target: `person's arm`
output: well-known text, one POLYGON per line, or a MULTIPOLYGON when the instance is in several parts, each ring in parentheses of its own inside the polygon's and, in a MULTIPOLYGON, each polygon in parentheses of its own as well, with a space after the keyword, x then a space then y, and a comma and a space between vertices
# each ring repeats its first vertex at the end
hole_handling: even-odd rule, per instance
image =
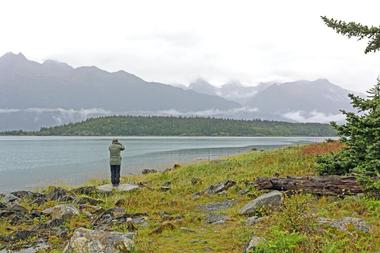
POLYGON ((120 149, 121 151, 125 150, 125 147, 121 144, 119 145, 121 145, 120 149))

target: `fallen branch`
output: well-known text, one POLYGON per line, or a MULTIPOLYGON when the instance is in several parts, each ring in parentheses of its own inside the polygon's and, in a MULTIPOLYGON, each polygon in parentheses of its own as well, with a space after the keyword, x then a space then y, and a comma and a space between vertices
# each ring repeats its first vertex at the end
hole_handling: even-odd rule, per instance
POLYGON ((261 190, 266 189, 284 191, 289 191, 302 192, 320 195, 353 195, 364 192, 364 190, 359 184, 354 177, 350 176, 308 176, 306 177, 288 177, 282 178, 278 177, 270 178, 259 178, 255 181, 255 185, 257 189, 261 190))

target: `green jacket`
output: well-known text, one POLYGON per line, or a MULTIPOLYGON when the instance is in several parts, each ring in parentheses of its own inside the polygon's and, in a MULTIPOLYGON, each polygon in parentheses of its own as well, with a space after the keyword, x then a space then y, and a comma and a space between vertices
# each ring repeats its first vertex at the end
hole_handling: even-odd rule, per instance
POLYGON ((121 160, 122 160, 120 152, 121 153, 125 148, 121 143, 114 143, 109 146, 110 156, 110 165, 121 165, 121 160))

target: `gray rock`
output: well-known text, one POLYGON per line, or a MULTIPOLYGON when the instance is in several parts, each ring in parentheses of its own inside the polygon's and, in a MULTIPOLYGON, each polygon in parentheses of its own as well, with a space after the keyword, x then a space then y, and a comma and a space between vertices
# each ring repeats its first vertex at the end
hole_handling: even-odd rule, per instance
POLYGON ((97 187, 97 190, 101 191, 99 192, 107 193, 111 192, 114 190, 122 192, 127 192, 132 191, 138 189, 139 189, 139 187, 138 185, 130 184, 121 184, 117 187, 113 187, 113 185, 111 184, 105 184, 107 185, 102 185, 97 187))
POLYGON ((36 232, 37 231, 29 230, 18 230, 20 231, 15 231, 11 233, 12 234, 6 236, 2 238, 2 241, 13 243, 13 242, 26 240, 27 239, 33 236, 35 236, 36 232))
POLYGON ((171 190, 171 182, 169 181, 167 182, 165 182, 160 188, 160 190, 165 192, 171 190))
POLYGON ((238 194, 240 195, 244 195, 248 193, 249 193, 249 189, 243 189, 239 191, 238 194))
POLYGON ((33 209, 32 211, 31 209, 30 215, 34 218, 40 217, 42 213, 40 211, 33 209))
POLYGON ((44 196, 43 194, 35 192, 27 191, 15 191, 15 192, 10 193, 19 198, 31 198, 33 199, 39 197, 44 196))
POLYGON ((68 219, 75 215, 77 215, 79 214, 79 210, 75 207, 71 205, 65 204, 60 204, 62 205, 57 205, 53 207, 43 210, 42 213, 46 215, 50 215, 52 219, 68 219))
POLYGON ((255 236, 253 236, 245 248, 243 252, 244 253, 248 253, 252 250, 257 247, 258 244, 264 240, 263 238, 255 236))
POLYGON ((365 233, 369 233, 370 228, 368 224, 362 219, 360 218, 346 217, 337 220, 321 217, 317 219, 317 222, 321 224, 326 224, 339 230, 346 232, 348 231, 349 225, 353 225, 356 229, 365 233))
POLYGON ((196 233, 196 231, 187 227, 180 227, 180 230, 184 232, 195 233, 196 233))
POLYGON ((179 214, 175 215, 167 212, 165 211, 162 211, 158 212, 158 213, 161 218, 162 219, 167 221, 170 220, 182 221, 184 217, 183 216, 179 214))
POLYGON ((227 190, 236 184, 236 182, 230 180, 226 180, 226 181, 218 183, 219 184, 212 185, 207 188, 204 192, 208 194, 216 194, 227 190))
POLYGON ((155 169, 143 169, 142 172, 142 174, 147 174, 155 173, 159 172, 155 169))
POLYGON ((192 194, 192 199, 196 199, 201 198, 199 197, 203 194, 200 192, 196 192, 192 194))
POLYGON ((210 213, 207 217, 207 223, 212 224, 223 224, 227 221, 231 219, 229 217, 225 215, 219 214, 210 213))
POLYGON ((242 215, 254 214, 258 209, 263 208, 268 208, 272 209, 272 210, 277 208, 282 204, 283 200, 283 196, 281 192, 277 191, 272 191, 272 192, 264 194, 246 204, 243 208, 240 209, 239 213, 242 215))
POLYGON ((119 220, 119 219, 124 222, 129 217, 127 216, 126 215, 126 211, 125 209, 120 207, 118 207, 114 208, 108 209, 103 212, 94 220, 93 225, 96 227, 102 225, 109 224, 114 220, 119 220))
POLYGON ((16 213, 27 214, 28 212, 28 210, 24 207, 20 205, 16 204, 11 205, 8 209, 8 211, 10 211, 16 213))
POLYGON ((41 224, 38 226, 38 230, 44 229, 48 229, 50 228, 62 226, 65 222, 63 219, 52 219, 54 220, 50 220, 45 223, 41 224))
POLYGON ((133 238, 133 234, 127 234, 116 232, 110 232, 99 230, 91 230, 83 228, 79 228, 74 231, 74 233, 72 237, 66 246, 63 252, 66 253, 123 253, 132 252, 134 245, 133 238))
POLYGON ((102 213, 94 220, 93 225, 95 228, 99 229, 107 230, 111 225, 127 223, 130 225, 130 230, 134 230, 135 227, 132 225, 137 225, 146 226, 149 224, 146 222, 148 214, 146 213, 126 213, 124 208, 119 207, 115 207, 107 210, 102 213))
POLYGON ((28 214, 28 210, 22 206, 21 206, 17 204, 11 204, 11 205, 6 207, 6 208, 1 210, 0 213, 0 218, 7 217, 8 217, 14 214, 20 214, 24 215, 28 214))
POLYGON ((0 209, 6 209, 8 206, 4 203, 0 202, 0 209))
POLYGON ((144 226, 148 226, 148 222, 146 221, 146 217, 138 217, 134 218, 130 218, 126 220, 130 222, 133 224, 144 226))
POLYGON ((46 197, 50 200, 60 201, 64 201, 66 202, 75 200, 75 197, 72 195, 66 190, 62 188, 58 187, 52 187, 52 188, 46 195, 46 197))
POLYGON ((7 249, 0 250, 0 253, 37 253, 42 251, 44 252, 50 248, 49 244, 43 241, 40 241, 35 245, 31 247, 26 248, 18 250, 5 250, 7 249))
POLYGON ((82 197, 81 197, 76 200, 75 199, 75 203, 80 205, 81 204, 86 204, 95 205, 93 206, 98 205, 104 203, 104 201, 97 199, 84 196, 82 197))
POLYGON ((245 223, 247 225, 253 225, 257 223, 257 220, 260 218, 257 216, 253 216, 248 218, 247 219, 245 223))
POLYGON ((78 205, 78 206, 81 211, 87 211, 91 213, 91 214, 94 213, 98 214, 104 211, 104 209, 102 207, 96 206, 85 204, 82 204, 78 205))
POLYGON ((17 204, 12 204, 12 205, 8 207, 5 209, 0 210, 0 218, 4 218, 8 220, 9 221, 11 225, 16 225, 24 223, 30 223, 32 220, 30 214, 29 216, 29 211, 25 208, 17 204))
POLYGON ((3 203, 8 204, 10 204, 18 202, 20 199, 20 198, 10 193, 6 193, 8 194, 4 194, 4 196, 2 198, 3 203))
POLYGON ((234 205, 237 202, 234 200, 224 200, 226 201, 222 201, 208 204, 200 206, 198 207, 201 209, 207 211, 214 211, 219 210, 226 209, 234 205))
POLYGON ((225 224, 225 220, 220 220, 216 221, 210 224, 215 225, 220 225, 225 224))
POLYGON ((98 188, 97 190, 96 186, 81 186, 83 187, 76 188, 70 191, 73 193, 77 195, 83 194, 84 195, 90 195, 98 193, 98 188))
POLYGON ((42 204, 48 201, 47 197, 45 196, 41 196, 39 197, 38 197, 32 200, 31 204, 41 205, 42 204))

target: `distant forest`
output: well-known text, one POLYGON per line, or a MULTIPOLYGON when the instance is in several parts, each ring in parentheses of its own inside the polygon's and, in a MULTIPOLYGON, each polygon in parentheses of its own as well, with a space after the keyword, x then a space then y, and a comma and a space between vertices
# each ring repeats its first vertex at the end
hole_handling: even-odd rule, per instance
POLYGON ((335 136, 336 132, 329 124, 309 123, 293 123, 273 121, 255 120, 241 120, 223 119, 199 117, 170 117, 152 116, 148 117, 144 116, 108 116, 106 117, 93 118, 77 123, 71 123, 60 126, 41 128, 40 131, 8 131, 0 133, 3 135, 26 135, 49 136, 335 136))

